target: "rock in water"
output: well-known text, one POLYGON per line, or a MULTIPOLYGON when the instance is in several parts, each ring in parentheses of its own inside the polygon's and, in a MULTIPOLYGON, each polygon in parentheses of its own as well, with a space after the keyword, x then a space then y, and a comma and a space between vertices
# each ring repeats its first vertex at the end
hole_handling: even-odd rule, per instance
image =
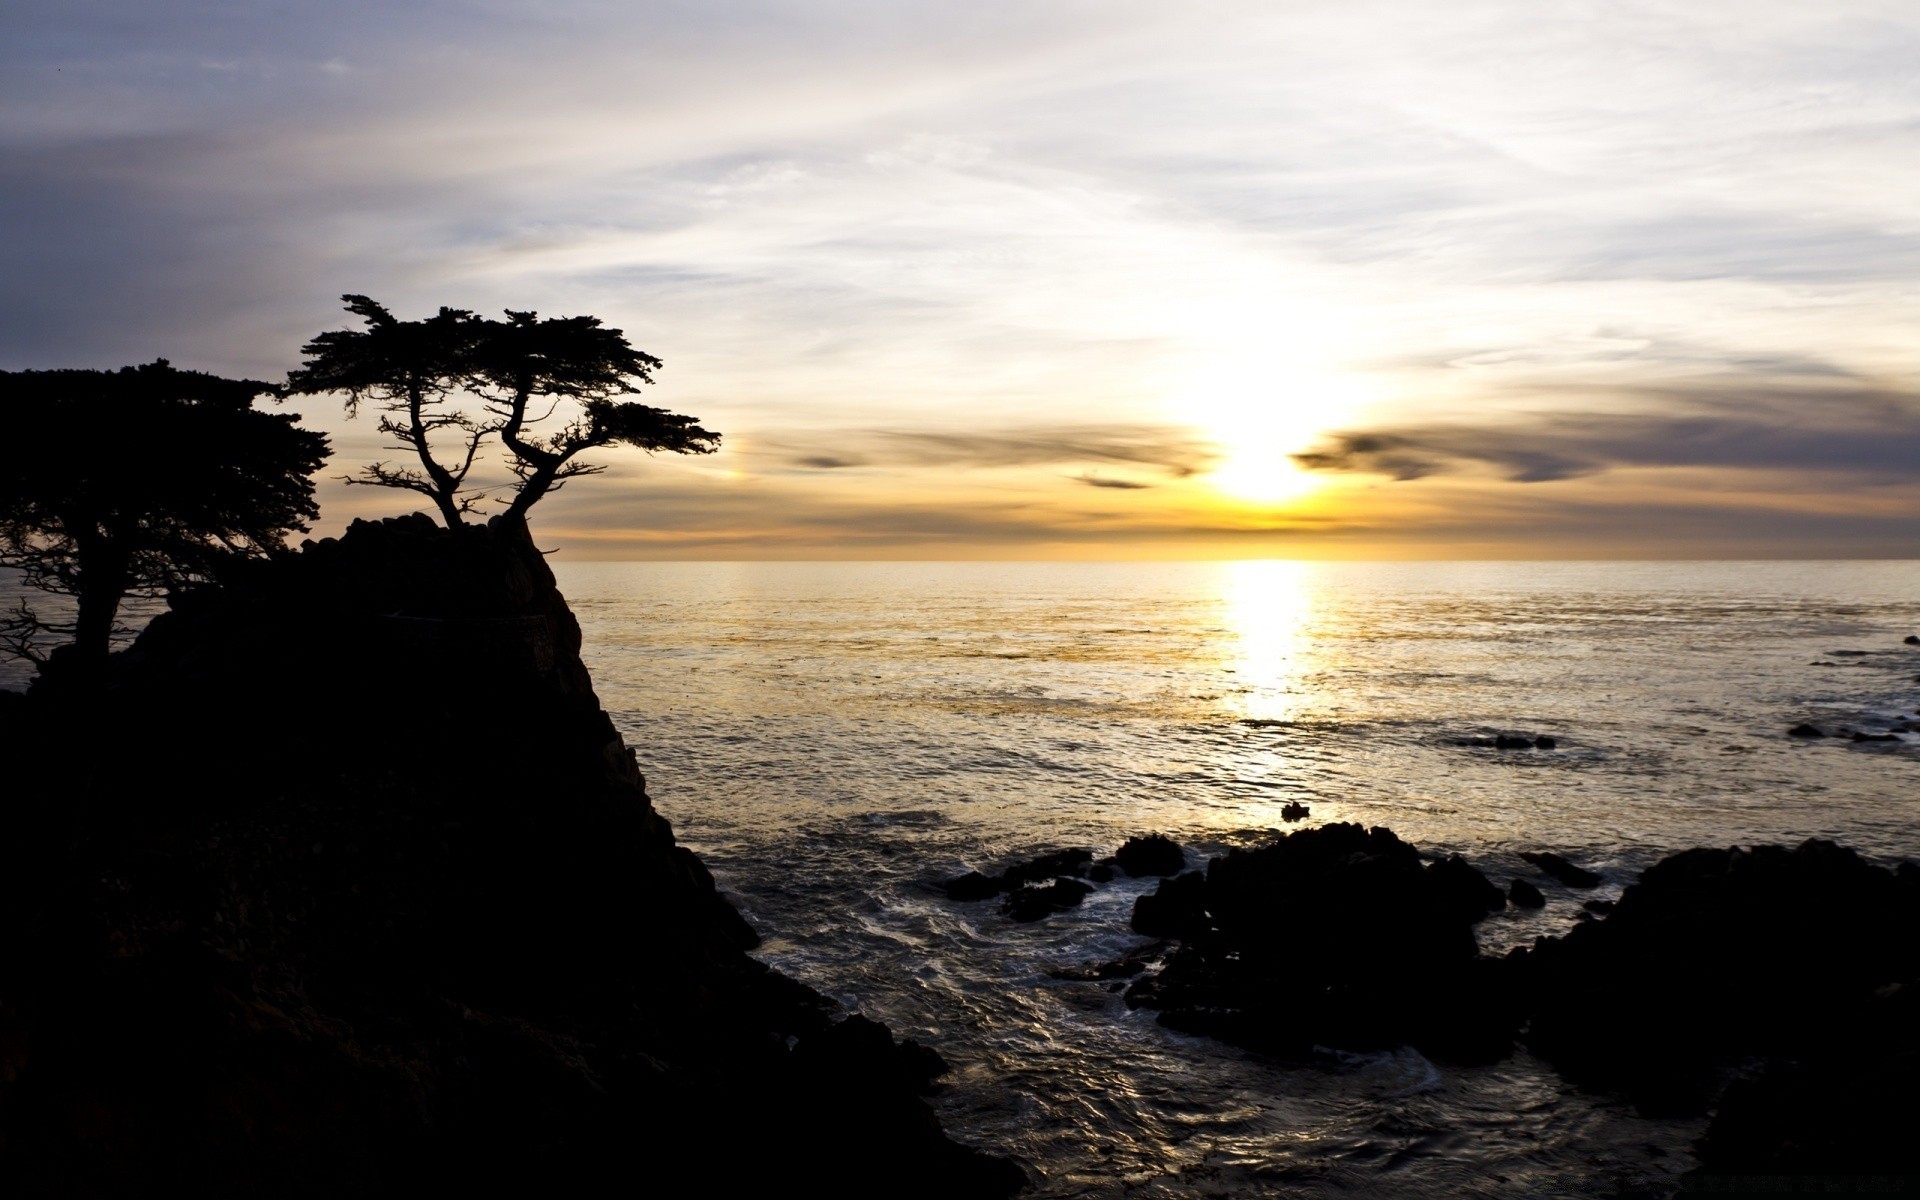
POLYGON ((1526 880, 1516 879, 1509 882, 1508 898, 1515 907, 1531 909, 1544 908, 1546 901, 1544 894, 1534 885, 1526 880))
POLYGON ((1607 916, 1516 954, 1535 1000, 1527 1040, 1534 1050, 1576 1080, 1624 1090, 1650 1112, 1696 1111, 1710 1098, 1722 1067, 1755 1058, 1807 1061, 1852 1057, 1884 1070, 1886 1048, 1855 1040, 1885 988, 1909 988, 1920 973, 1920 882, 1913 871, 1889 872, 1830 842, 1811 840, 1791 850, 1781 847, 1688 850, 1661 861, 1628 887, 1607 916))
POLYGON ((1115 860, 1120 869, 1131 877, 1177 875, 1185 866, 1184 852, 1176 842, 1162 834, 1151 834, 1130 838, 1116 851, 1115 860))
POLYGON ((744 953, 756 936, 651 804, 633 757, 600 707, 579 654, 579 629, 524 527, 442 530, 418 517, 369 523, 181 599, 113 663, 108 689, 91 699, 34 695, 5 709, 0 744, 13 776, 0 874, 0 1192, 9 1195, 365 1195, 470 1191, 582 1194, 615 1177, 657 1194, 773 1195, 813 1179, 837 1195, 1006 1195, 1024 1183, 1018 1167, 949 1141, 919 1095, 933 1062, 744 953))
POLYGON ((1158 904, 1135 907, 1134 928, 1148 934, 1186 937, 1159 974, 1138 981, 1127 993, 1130 1004, 1158 1009, 1162 1023, 1272 1052, 1307 1053, 1315 1044, 1357 1048, 1408 1043, 1449 1057, 1496 1058, 1510 1045, 1511 1007, 1490 991, 1495 965, 1478 960, 1472 923, 1485 913, 1483 892, 1471 903, 1461 904, 1457 874, 1429 872, 1417 851, 1385 829, 1337 823, 1287 834, 1260 848, 1234 851, 1210 863, 1198 898, 1185 875, 1163 884, 1158 904), (1211 927, 1196 932, 1195 908, 1203 908, 1211 927))
POLYGON ((1596 887, 1602 882, 1600 875, 1580 867, 1559 855, 1548 852, 1521 852, 1520 857, 1569 888, 1588 889, 1596 887))

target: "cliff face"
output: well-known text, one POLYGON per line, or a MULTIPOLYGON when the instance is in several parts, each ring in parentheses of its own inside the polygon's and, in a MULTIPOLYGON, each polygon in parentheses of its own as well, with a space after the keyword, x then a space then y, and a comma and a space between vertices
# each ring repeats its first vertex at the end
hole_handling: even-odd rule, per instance
POLYGON ((755 936, 651 805, 633 758, 601 710, 579 656, 579 629, 523 530, 443 530, 418 517, 367 524, 179 603, 121 656, 106 694, 85 701, 38 694, 0 709, 0 748, 11 767, 0 913, 0 1191, 73 1195, 212 1194, 347 1196, 474 1184, 583 1189, 589 1180, 737 1195, 813 1182, 839 1195, 1005 1196, 1024 1182, 1017 1167, 949 1142, 920 1096, 940 1068, 936 1055, 859 1018, 841 1020, 828 1001, 747 956, 755 936))

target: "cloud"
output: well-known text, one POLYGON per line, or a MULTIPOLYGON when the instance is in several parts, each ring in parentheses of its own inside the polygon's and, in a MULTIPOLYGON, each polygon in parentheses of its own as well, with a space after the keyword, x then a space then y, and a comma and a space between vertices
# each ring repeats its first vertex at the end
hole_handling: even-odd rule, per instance
MULTIPOLYGON (((762 452, 777 455, 789 466, 814 470, 838 470, 856 467, 990 469, 1102 463, 1117 463, 1156 469, 1173 478, 1185 478, 1205 469, 1219 455, 1216 447, 1190 429, 1174 426, 1116 424, 1112 426, 1014 426, 990 433, 969 433, 941 430, 851 430, 819 435, 836 443, 833 451, 797 447, 793 438, 777 436, 767 443, 762 452)), ((1127 488, 1151 485, 1114 480, 1084 478, 1093 486, 1127 488)))
MULTIPOLYGON (((722 429, 741 472, 809 481, 784 502, 841 505, 847 539, 919 536, 887 514, 953 504, 954 479, 977 470, 1048 500, 986 523, 1011 540, 1094 528, 1059 505, 1175 506, 1252 427, 1334 432, 1299 460, 1310 470, 1415 479, 1590 482, 1631 466, 1793 471, 1806 488, 1877 486, 1909 477, 1911 332, 1920 322, 1911 198, 1920 186, 1920 98, 1910 86, 1920 20, 1901 0, 1618 6, 1594 17, 1516 0, 1225 1, 1195 10, 1138 1, 740 0, 693 4, 343 3, 254 13, 109 0, 19 0, 0 46, 0 221, 0 367, 112 366, 164 357, 195 368, 268 378, 295 365, 304 339, 344 323, 336 296, 361 291, 410 316, 452 306, 599 315, 669 363, 648 399, 722 429), (1247 379, 1249 396, 1207 411, 1196 380, 1247 379), (1363 421, 1320 399, 1319 380, 1377 400, 1363 421), (1266 425, 1241 419, 1290 387, 1297 409, 1266 425)), ((653 515, 609 508, 594 518, 631 531, 653 515)), ((1486 507, 1485 521, 1528 523, 1522 511, 1486 507)))
POLYGON ((1824 477, 1821 487, 1841 486, 1832 475, 1863 487, 1920 481, 1920 393, 1842 385, 1825 388, 1772 388, 1743 379, 1735 388, 1654 388, 1637 396, 1646 406, 1631 412, 1552 411, 1507 416, 1498 425, 1470 417, 1422 426, 1338 432, 1293 460, 1308 471, 1375 474, 1406 481, 1444 473, 1489 472, 1514 483, 1536 483, 1571 479, 1621 468, 1701 468, 1801 472, 1824 477))

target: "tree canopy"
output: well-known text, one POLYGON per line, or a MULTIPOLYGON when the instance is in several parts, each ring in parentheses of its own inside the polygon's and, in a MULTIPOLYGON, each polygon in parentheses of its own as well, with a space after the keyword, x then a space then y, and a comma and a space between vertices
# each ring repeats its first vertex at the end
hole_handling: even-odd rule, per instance
POLYGON ((320 333, 303 348, 308 360, 288 378, 292 391, 346 393, 349 416, 367 398, 381 405, 380 429, 418 460, 419 467, 374 463, 351 482, 415 490, 432 498, 449 528, 475 512, 486 491, 466 487, 482 442, 497 433, 515 482, 496 521, 521 524, 532 506, 569 479, 606 470, 579 457, 585 451, 620 443, 652 452, 707 454, 717 450, 721 436, 703 428, 691 417, 623 399, 651 382, 661 360, 631 347, 622 331, 589 316, 539 318, 538 313, 508 310, 504 321, 481 318, 465 310, 442 308, 435 317, 403 322, 366 296, 349 294, 341 298, 367 328, 320 333), (436 437, 454 448, 435 449, 436 437))
POLYGON ((303 348, 307 364, 289 375, 288 388, 301 393, 345 392, 348 416, 354 415, 363 401, 372 400, 379 408, 378 429, 419 460, 419 468, 374 462, 346 482, 414 490, 432 499, 449 528, 463 523, 463 514, 473 513, 483 493, 464 487, 479 447, 491 429, 449 403, 450 397, 473 373, 475 352, 487 325, 469 311, 445 308, 425 320, 401 321, 366 295, 343 295, 347 310, 362 319, 367 328, 320 333, 303 348), (449 430, 455 446, 445 463, 436 455, 432 441, 449 430))
POLYGON ((76 613, 70 623, 45 619, 25 602, 0 627, 2 645, 45 666, 48 635, 70 637, 73 656, 83 664, 105 659, 123 598, 167 594, 187 583, 207 579, 232 558, 270 554, 317 515, 311 476, 329 454, 326 436, 297 426, 298 414, 264 412, 252 406, 257 397, 281 398, 276 385, 175 369, 165 359, 116 371, 66 370, 0 372, 0 395, 9 429, 0 446, 0 565, 17 569, 29 587, 74 598, 76 613))

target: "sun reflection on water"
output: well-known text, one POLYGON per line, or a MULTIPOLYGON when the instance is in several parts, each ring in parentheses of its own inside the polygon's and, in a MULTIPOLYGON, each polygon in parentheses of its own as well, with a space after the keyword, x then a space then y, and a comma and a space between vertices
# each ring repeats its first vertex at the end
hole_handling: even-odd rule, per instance
POLYGON ((1310 577, 1313 565, 1297 561, 1253 560, 1223 564, 1222 593, 1224 622, 1231 637, 1225 665, 1240 682, 1231 699, 1242 721, 1290 722, 1298 719, 1310 700, 1302 680, 1314 605, 1310 577))

